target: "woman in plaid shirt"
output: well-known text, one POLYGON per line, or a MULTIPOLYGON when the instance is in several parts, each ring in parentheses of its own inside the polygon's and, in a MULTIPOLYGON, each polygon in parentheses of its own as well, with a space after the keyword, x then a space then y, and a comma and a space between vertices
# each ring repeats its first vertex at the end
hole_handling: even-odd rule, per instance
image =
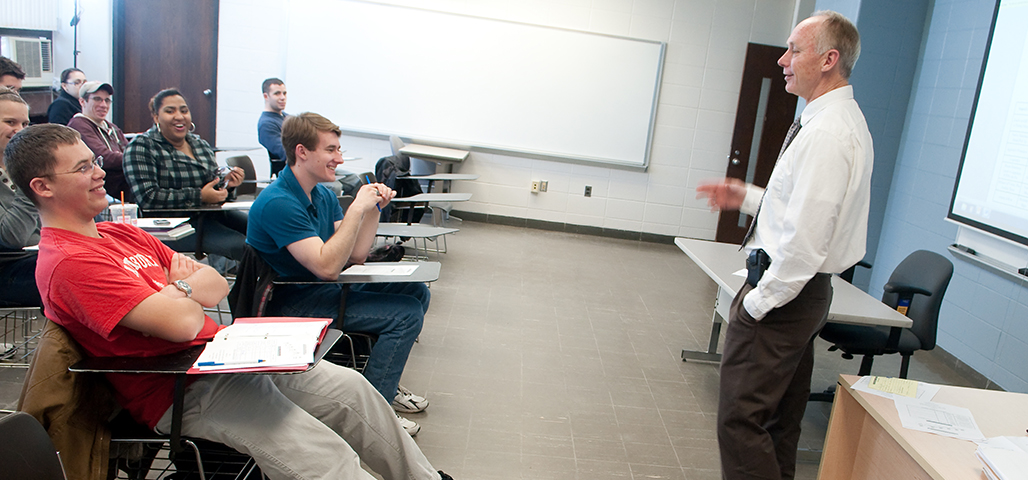
MULTIPOLYGON (((151 99, 149 105, 155 126, 132 140, 125 151, 123 165, 126 178, 141 209, 150 213, 160 209, 186 209, 208 204, 219 204, 234 198, 234 190, 244 179, 244 172, 236 166, 228 175, 224 187, 218 188, 219 179, 215 153, 207 142, 191 132, 195 127, 186 101, 177 89, 167 89, 159 92, 151 99)), ((206 214, 203 227, 203 238, 199 250, 209 254, 216 254, 237 260, 241 259, 244 248, 247 217, 246 212, 230 211, 206 214)), ((165 242, 176 251, 197 251, 196 234, 183 239, 165 242)), ((198 216, 194 215, 190 222, 196 229, 198 216)))

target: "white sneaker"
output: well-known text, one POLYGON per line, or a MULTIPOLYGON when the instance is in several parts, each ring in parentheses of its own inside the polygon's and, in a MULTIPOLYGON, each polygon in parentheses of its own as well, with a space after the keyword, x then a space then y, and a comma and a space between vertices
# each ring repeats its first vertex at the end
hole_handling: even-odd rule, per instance
POLYGON ((419 424, 415 422, 400 416, 397 414, 396 416, 401 425, 406 432, 413 437, 419 432, 421 428, 419 424))
POLYGON ((397 394, 392 402, 392 406, 395 411, 401 413, 416 413, 424 411, 429 405, 429 402, 423 397, 414 394, 401 385, 399 385, 397 394))

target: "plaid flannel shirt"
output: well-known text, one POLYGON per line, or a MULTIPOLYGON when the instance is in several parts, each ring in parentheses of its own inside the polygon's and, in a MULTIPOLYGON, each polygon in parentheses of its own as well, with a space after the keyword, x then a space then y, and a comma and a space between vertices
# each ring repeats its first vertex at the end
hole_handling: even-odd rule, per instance
MULTIPOLYGON (((175 149, 154 126, 144 133, 135 137, 129 144, 124 153, 123 166, 126 178, 141 209, 182 208, 201 206, 201 189, 216 177, 218 167, 214 152, 208 143, 195 134, 189 133, 186 138, 196 159, 192 158, 175 149)), ((234 189, 229 190, 230 200, 234 195, 234 189)))

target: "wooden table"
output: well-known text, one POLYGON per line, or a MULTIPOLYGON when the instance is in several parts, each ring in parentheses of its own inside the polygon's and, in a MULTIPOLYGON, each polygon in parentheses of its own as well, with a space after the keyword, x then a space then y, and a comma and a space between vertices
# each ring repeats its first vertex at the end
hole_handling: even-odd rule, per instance
MULTIPOLYGON (((893 479, 986 480, 981 464, 974 455, 977 445, 972 442, 903 428, 892 400, 849 388, 861 377, 841 374, 832 412, 818 478, 828 480, 893 479)), ((972 413, 984 437, 1009 436, 1023 436, 1028 425, 1028 395, 1023 394, 950 386, 943 386, 931 401, 968 408, 972 413)))
MULTIPOLYGON (((737 292, 745 282, 745 278, 733 274, 739 270, 745 268, 746 253, 740 251, 738 245, 686 238, 675 238, 675 244, 695 262, 718 286, 709 344, 706 351, 682 350, 683 361, 692 360, 719 362, 721 357, 717 352, 721 324, 727 321, 730 304, 737 292)), ((833 274, 832 279, 833 295, 828 316, 828 322, 861 325, 885 326, 901 328, 908 328, 912 326, 912 320, 884 304, 880 301, 833 274)))

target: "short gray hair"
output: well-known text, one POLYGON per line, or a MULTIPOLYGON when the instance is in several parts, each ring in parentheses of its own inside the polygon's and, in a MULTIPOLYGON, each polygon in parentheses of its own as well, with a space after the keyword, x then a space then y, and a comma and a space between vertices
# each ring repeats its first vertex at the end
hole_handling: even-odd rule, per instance
POLYGON ((824 19, 816 33, 815 42, 817 52, 820 56, 833 48, 839 52, 839 64, 840 72, 844 78, 848 79, 860 54, 860 35, 855 25, 848 19, 840 13, 829 10, 823 10, 814 13, 811 17, 823 17, 824 19))

